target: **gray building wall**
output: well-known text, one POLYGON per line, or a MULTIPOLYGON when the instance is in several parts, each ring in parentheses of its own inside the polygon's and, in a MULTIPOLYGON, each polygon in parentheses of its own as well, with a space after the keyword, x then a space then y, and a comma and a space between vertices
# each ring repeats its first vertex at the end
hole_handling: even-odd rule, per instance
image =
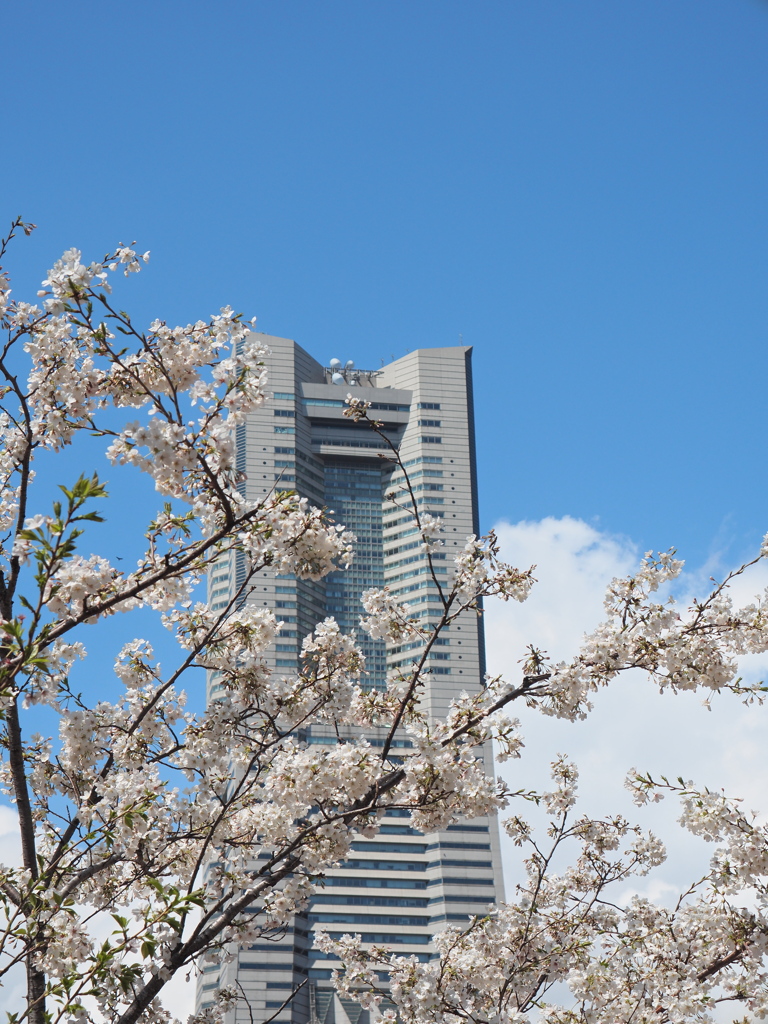
MULTIPOLYGON (((366 656, 369 686, 385 687, 387 670, 406 665, 420 652, 373 641, 359 629, 361 591, 386 583, 426 623, 439 620, 441 606, 410 517, 386 497, 393 492, 403 505, 402 474, 392 468, 390 448, 367 425, 356 425, 343 416, 346 393, 362 393, 407 466, 419 508, 443 519, 445 546, 434 561, 437 576, 450 580, 454 556, 478 526, 470 349, 464 346, 417 350, 377 371, 341 370, 339 383, 333 383, 333 373, 289 339, 263 336, 272 353, 267 362, 273 399, 236 432, 238 467, 246 476, 244 486, 248 500, 264 499, 274 488, 294 488, 314 504, 327 507, 358 536, 353 568, 315 583, 261 573, 246 600, 272 608, 285 625, 269 658, 275 674, 297 670, 301 639, 320 620, 332 614, 346 630, 354 630, 366 656)), ((312 949, 313 929, 318 925, 332 933, 360 933, 366 942, 391 945, 397 952, 426 959, 433 955, 432 935, 449 923, 461 924, 504 895, 496 817, 458 823, 443 832, 423 836, 409 827, 407 816, 391 813, 374 840, 356 840, 348 863, 328 873, 327 883, 284 935, 234 952, 234 962, 207 970, 198 978, 198 1009, 208 1004, 217 987, 239 982, 251 1005, 233 1012, 227 1024, 249 1024, 270 1019, 293 989, 306 984, 276 1020, 304 1024, 312 1014, 325 1024, 368 1024, 368 1014, 333 994, 330 978, 334 963, 312 949)), ((467 612, 445 631, 429 662, 430 680, 423 698, 430 716, 443 716, 453 696, 481 687, 485 668, 481 618, 467 612)), ((214 608, 224 606, 246 567, 222 562, 210 573, 209 600, 214 608)), ((314 725, 300 737, 308 743, 337 743, 336 733, 328 726, 314 725)), ((383 733, 371 730, 365 734, 374 745, 383 741, 383 733)), ((216 679, 210 678, 209 699, 216 694, 216 679)), ((483 755, 491 768, 490 748, 483 755)), ((408 747, 407 735, 396 743, 408 747)))

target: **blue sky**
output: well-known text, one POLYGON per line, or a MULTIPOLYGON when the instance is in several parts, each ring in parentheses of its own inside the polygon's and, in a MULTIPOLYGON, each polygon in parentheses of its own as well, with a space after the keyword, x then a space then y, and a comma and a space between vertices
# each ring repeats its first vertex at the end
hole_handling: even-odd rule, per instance
POLYGON ((338 356, 371 368, 414 347, 465 343, 474 345, 483 524, 569 514, 630 538, 643 548, 676 546, 698 565, 716 551, 729 561, 751 551, 766 528, 764 471, 767 224, 768 3, 756 0, 579 0, 507 0, 503 2, 202 2, 62 5, 44 1, 5 5, 2 86, 7 127, 0 196, 5 219, 19 213, 41 225, 15 252, 17 282, 30 293, 54 258, 72 244, 97 257, 121 240, 153 250, 152 263, 124 300, 139 319, 194 320, 228 303, 258 317, 262 330, 295 338, 320 357, 338 356))

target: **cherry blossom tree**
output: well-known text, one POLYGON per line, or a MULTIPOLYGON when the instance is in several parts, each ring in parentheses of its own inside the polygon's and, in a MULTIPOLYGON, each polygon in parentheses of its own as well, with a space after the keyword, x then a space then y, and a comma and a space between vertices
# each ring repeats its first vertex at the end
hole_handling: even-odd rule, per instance
MULTIPOLYGON (((576 1022, 709 1020, 713 1006, 733 1000, 755 1018, 768 1012, 764 969, 768 836, 724 797, 634 772, 628 782, 639 802, 672 793, 683 800, 685 826, 719 845, 710 869, 668 910, 640 898, 619 905, 612 890, 663 861, 663 846, 620 817, 601 822, 574 816, 576 769, 563 758, 554 763, 552 792, 510 791, 486 773, 476 751, 493 739, 500 758, 520 757, 522 745, 515 704, 571 720, 588 715, 591 694, 629 669, 643 669, 660 688, 726 690, 750 701, 763 692, 738 680, 737 658, 768 649, 768 630, 762 605, 733 608, 726 579, 687 611, 656 595, 682 568, 672 554, 646 558, 635 577, 613 582, 606 599, 606 619, 569 663, 555 664, 532 648, 517 679, 489 678, 480 693, 460 695, 443 721, 429 720, 420 708, 431 649, 442 630, 490 597, 524 601, 534 575, 501 563, 494 535, 468 538, 448 583, 431 574, 441 599, 438 621, 427 627, 386 589, 364 593, 361 628, 374 637, 414 645, 413 663, 391 673, 385 693, 367 687, 363 654, 330 618, 303 641, 300 671, 292 678, 271 676, 264 655, 281 628, 272 613, 245 600, 264 569, 316 580, 351 561, 355 538, 291 491, 278 490, 257 502, 246 501, 234 457, 233 428, 269 398, 261 344, 248 323, 227 307, 208 321, 173 328, 158 319, 142 331, 112 301, 111 283, 139 271, 148 258, 123 245, 103 260, 86 264, 77 250, 67 251, 48 274, 36 305, 12 299, 7 275, 0 276, 2 407, 0 415, 0 700, 2 704, 2 781, 18 812, 22 867, 0 866, 0 980, 23 967, 27 981, 27 1005, 9 1018, 34 1024, 71 1021, 157 1024, 173 1020, 159 999, 167 980, 286 924, 327 870, 345 858, 356 836, 374 836, 385 808, 407 808, 414 827, 425 830, 510 807, 504 828, 527 854, 525 879, 508 905, 436 936, 439 957, 425 964, 346 939, 319 939, 346 964, 337 985, 388 1018, 412 1022, 576 1022), (61 483, 61 498, 44 508, 35 470, 89 437, 101 442, 111 463, 145 473, 164 501, 150 522, 136 530, 144 551, 130 570, 88 551, 108 506, 107 488, 94 473, 61 483), (177 664, 162 670, 150 642, 127 631, 114 662, 116 700, 87 700, 71 683, 76 661, 89 662, 85 642, 106 618, 137 609, 151 609, 177 642, 177 664), (215 612, 194 598, 194 588, 218 558, 237 555, 248 568, 226 608, 215 612), (200 715, 187 709, 184 680, 201 669, 218 673, 222 694, 200 715), (301 744, 297 731, 313 722, 332 723, 346 739, 329 748, 301 744), (541 803, 551 823, 542 839, 518 811, 521 800, 541 803), (407 730, 414 746, 390 755, 396 734, 407 730), (364 738, 373 726, 389 737, 377 748, 364 738)), ((442 544, 439 521, 419 511, 405 467, 391 450, 406 483, 396 500, 411 512, 428 561, 442 544)), ((217 1021, 239 993, 224 991, 196 1023, 217 1021)), ((349 398, 348 416, 379 430, 364 401, 349 398)), ((33 228, 17 220, 0 246, 2 257, 14 237, 33 228)))

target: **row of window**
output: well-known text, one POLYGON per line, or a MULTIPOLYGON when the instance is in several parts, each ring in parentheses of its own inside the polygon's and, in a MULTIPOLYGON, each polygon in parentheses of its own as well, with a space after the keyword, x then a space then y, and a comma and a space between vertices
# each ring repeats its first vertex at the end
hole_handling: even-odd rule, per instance
MULTIPOLYGON (((303 398, 304 406, 314 406, 344 408, 348 406, 347 402, 342 400, 337 400, 314 398, 303 398)), ((388 411, 410 412, 410 406, 399 404, 370 402, 370 409, 388 411)))
POLYGON ((345 878, 329 877, 324 880, 325 887, 377 888, 426 890, 426 880, 381 878, 345 878))
MULTIPOLYGON (((339 736, 307 736, 305 740, 309 743, 324 743, 335 746, 339 741, 339 736)), ((414 746, 410 739, 393 739, 389 745, 399 748, 403 746, 414 746)), ((384 746, 384 739, 369 739, 369 743, 373 746, 384 746)), ((394 849, 391 844, 387 846, 387 850, 394 849)), ((406 817, 411 813, 407 810, 406 817)), ((373 848, 366 846, 366 850, 373 848)), ((352 844, 353 850, 357 848, 352 844)), ((397 849, 397 853, 402 852, 397 849)))
MULTIPOLYGON (((362 942, 383 945, 426 945, 431 943, 433 937, 429 934, 415 934, 395 933, 363 932, 360 936, 362 942)), ((313 949, 307 949, 307 959, 315 960, 320 959, 339 959, 333 954, 329 954, 313 949)), ((330 937, 340 939, 346 932, 328 931, 330 937)))
POLYGON ((344 869, 366 869, 382 871, 403 871, 422 872, 426 870, 427 866, 426 861, 387 861, 354 859, 343 862, 340 867, 344 869))
MULTIPOLYGON (((413 743, 411 740, 399 738, 394 738, 388 746, 398 748, 413 748, 413 743)), ((397 809, 385 810, 385 816, 390 817, 408 817, 410 812, 397 809)), ((377 738, 369 738, 370 745, 376 747, 383 747, 385 740, 377 738)))
POLYGON ((328 904, 351 906, 357 906, 423 908, 427 907, 429 900, 425 897, 381 896, 366 896, 345 894, 333 895, 317 893, 312 896, 312 906, 328 904))
MULTIPOLYGON (((419 553, 401 558, 389 563, 385 563, 384 568, 389 570, 417 562, 427 560, 427 553, 421 550, 419 553)), ((432 561, 446 561, 446 553, 432 553, 432 561)), ((409 545, 409 547, 415 547, 420 545, 409 545)), ((387 552, 388 555, 392 554, 397 552, 387 552)))
POLYGON ((429 869, 441 866, 481 868, 491 868, 493 863, 489 860, 464 860, 458 859, 447 858, 437 861, 428 862, 427 867, 429 869))
POLYGON ((433 887, 440 884, 455 886, 494 886, 494 880, 486 878, 467 878, 444 877, 427 881, 427 887, 433 887))
POLYGON ((317 443, 321 445, 341 447, 350 447, 374 449, 389 449, 389 445, 384 442, 353 440, 342 440, 326 438, 313 439, 313 443, 317 443))
MULTIPOLYGON (((244 970, 273 971, 294 971, 294 965, 292 961, 287 963, 275 963, 244 961, 239 961, 239 969, 244 970)), ((298 965, 295 969, 299 973, 305 973, 298 965)))
MULTIPOLYGON (((387 861, 354 859, 345 861, 339 866, 343 869, 367 869, 381 871, 397 871, 422 872, 436 868, 442 867, 492 868, 491 860, 468 860, 453 858, 441 858, 440 860, 426 861, 387 861)), ((454 879, 444 879, 449 883, 459 881, 454 879)), ((484 881, 477 884, 489 884, 484 881)), ((430 885, 437 884, 430 881, 430 885)))
MULTIPOLYGON (((383 529, 387 531, 407 525, 412 526, 415 520, 411 511, 402 518, 389 522, 383 523, 383 529)), ((403 516, 403 508, 395 508, 393 509, 385 509, 382 514, 384 518, 394 513, 403 516)), ((444 518, 445 514, 442 510, 430 509, 431 514, 437 518, 444 518)), ((384 537, 385 542, 404 536, 409 534, 401 533, 384 537)), ((418 530, 412 530, 408 532, 418 532, 418 530)))
MULTIPOLYGON (((468 850, 490 850, 490 843, 482 843, 441 841, 436 843, 430 844, 426 847, 427 851, 448 849, 451 850, 457 850, 461 849, 468 850)), ((485 831, 488 830, 486 826, 485 831)))
MULTIPOLYGON (((427 644, 425 640, 418 640, 413 642, 400 645, 392 648, 387 652, 391 656, 407 651, 423 647, 427 644)), ((432 642, 434 646, 446 646, 451 644, 451 639, 444 637, 435 637, 432 642)))
MULTIPOLYGON (((419 484, 412 485, 411 490, 415 493, 427 491, 438 492, 444 491, 444 484, 428 483, 421 483, 419 484)), ((402 501, 407 497, 408 491, 406 490, 402 490, 395 495, 396 499, 402 501)))
MULTIPOLYGON (((466 921, 468 914, 442 914, 438 916, 406 915, 386 915, 346 913, 341 911, 337 912, 309 913, 307 917, 309 925, 333 923, 338 924, 373 926, 378 925, 408 927, 428 927, 430 924, 448 919, 466 921)), ((260 946, 251 946, 250 949, 254 950, 271 948, 260 946)), ((428 904, 424 899, 423 904, 428 904)))
MULTIPOLYGON (((402 595, 425 589, 433 586, 433 582, 431 578, 429 580, 425 580, 418 583, 409 585, 404 587, 399 587, 391 592, 395 595, 402 595)), ((436 593, 430 596, 429 600, 435 599, 439 601, 442 599, 436 593)), ((410 598, 408 599, 414 603, 420 603, 420 600, 426 600, 426 598, 422 599, 410 598)))
MULTIPOLYGON (((440 479, 444 478, 444 471, 441 469, 418 469, 408 474, 408 480, 413 481, 422 478, 440 479)), ((397 472, 390 476, 388 486, 398 486, 404 484, 406 476, 397 472)))
MULTIPOLYGON (((382 513, 382 517, 385 519, 394 515, 398 515, 402 514, 402 509, 395 507, 383 509, 382 513)), ((394 524, 385 524, 385 529, 391 528, 394 524)), ((412 516, 411 519, 412 522, 412 516)))
POLYGON ((485 825, 454 824, 447 826, 446 832, 464 832, 485 833, 489 833, 489 826, 485 825))
POLYGON ((317 913, 309 912, 308 917, 309 925, 324 923, 358 924, 372 926, 377 925, 411 927, 427 927, 431 919, 427 916, 358 914, 338 912, 317 913))
MULTIPOLYGON (((388 535, 383 541, 386 543, 397 541, 416 534, 420 534, 420 530, 416 527, 412 526, 408 529, 395 534, 388 535)), ((396 523, 390 523, 392 524, 387 524, 386 529, 390 529, 399 524, 396 523)), ((413 523, 413 517, 411 516, 404 522, 413 523)), ((420 544, 422 543, 421 539, 413 543, 420 544)))
MULTIPOLYGON (((409 889, 424 890, 429 887, 442 884, 453 886, 493 886, 493 879, 472 879, 453 877, 442 877, 431 880, 399 878, 374 878, 349 876, 345 877, 329 876, 323 881, 326 887, 409 889)), ((409 870, 415 870, 412 866, 409 870)))
POLYGON ((405 461, 401 464, 406 468, 418 464, 443 464, 443 457, 422 455, 405 461))
MULTIPOLYGON (((418 664, 420 659, 418 655, 413 655, 395 661, 389 662, 389 667, 394 669, 418 664)), ((431 665, 431 660, 449 660, 451 655, 447 653, 432 652, 428 657, 430 663, 426 666, 434 673, 439 671, 431 665)))
MULTIPOLYGON (((412 606, 416 604, 424 604, 425 601, 429 601, 435 604, 442 604, 442 599, 439 594, 422 594, 417 597, 409 597, 409 602, 412 606)), ((425 584, 421 583, 415 586, 409 587, 401 587, 392 593, 399 594, 406 594, 410 591, 417 590, 424 590, 425 584)), ((432 584, 431 579, 427 583, 432 584)), ((420 614, 416 610, 414 614, 420 614)))
MULTIPOLYGON (((422 566, 420 568, 397 574, 387 578, 387 583, 394 583, 420 575, 431 574, 429 566, 422 566)), ((448 575, 448 569, 443 567, 434 567, 432 571, 436 575, 448 575)))

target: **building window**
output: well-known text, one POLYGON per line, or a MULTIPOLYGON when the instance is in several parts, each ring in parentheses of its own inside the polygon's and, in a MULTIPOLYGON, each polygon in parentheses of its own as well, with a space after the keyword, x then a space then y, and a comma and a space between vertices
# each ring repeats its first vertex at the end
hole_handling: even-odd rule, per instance
POLYGON ((455 850, 460 849, 483 850, 490 850, 490 843, 452 842, 448 842, 442 841, 440 842, 431 844, 426 847, 427 850, 442 849, 446 849, 455 850))
POLYGON ((375 926, 380 925, 400 927, 425 927, 429 922, 429 916, 389 915, 361 914, 339 912, 315 913, 310 912, 308 916, 310 925, 318 923, 334 923, 375 926))
POLYGON ((423 427, 441 427, 441 421, 433 419, 420 419, 418 422, 418 426, 423 427))
POLYGON ((294 410, 276 409, 273 412, 273 416, 278 417, 295 418, 295 414, 294 410))
MULTIPOLYGON (((360 934, 361 942, 391 945, 398 944, 418 944, 422 945, 429 944, 432 940, 432 936, 427 934, 383 933, 365 933, 360 934)), ((338 932, 328 932, 329 936, 340 939, 346 933, 338 932)), ((313 960, 316 956, 315 951, 312 950, 307 953, 313 960)), ((330 955, 329 958, 337 959, 335 955, 330 955)))
POLYGON ((489 860, 478 861, 474 860, 445 859, 436 861, 429 863, 428 867, 433 868, 444 866, 467 867, 492 868, 492 862, 489 860))
POLYGON ((413 872, 422 872, 426 870, 426 861, 396 861, 362 860, 354 859, 345 861, 341 866, 346 869, 367 869, 379 871, 395 871, 399 870, 413 872))
POLYGON ((393 889, 411 889, 422 890, 426 889, 426 881, 420 879, 380 878, 374 877, 366 878, 360 877, 356 878, 348 876, 344 877, 326 877, 324 884, 326 888, 331 887, 393 889))
POLYGON ((428 904, 428 899, 424 897, 381 896, 338 894, 315 894, 312 898, 312 908, 317 904, 328 904, 361 907, 403 907, 411 909, 424 909, 428 904))
POLYGON ((442 444, 442 438, 434 436, 422 436, 421 439, 422 443, 429 444, 442 444))
POLYGON ((440 410, 441 406, 440 403, 424 402, 419 402, 417 406, 418 410, 419 409, 440 410))

